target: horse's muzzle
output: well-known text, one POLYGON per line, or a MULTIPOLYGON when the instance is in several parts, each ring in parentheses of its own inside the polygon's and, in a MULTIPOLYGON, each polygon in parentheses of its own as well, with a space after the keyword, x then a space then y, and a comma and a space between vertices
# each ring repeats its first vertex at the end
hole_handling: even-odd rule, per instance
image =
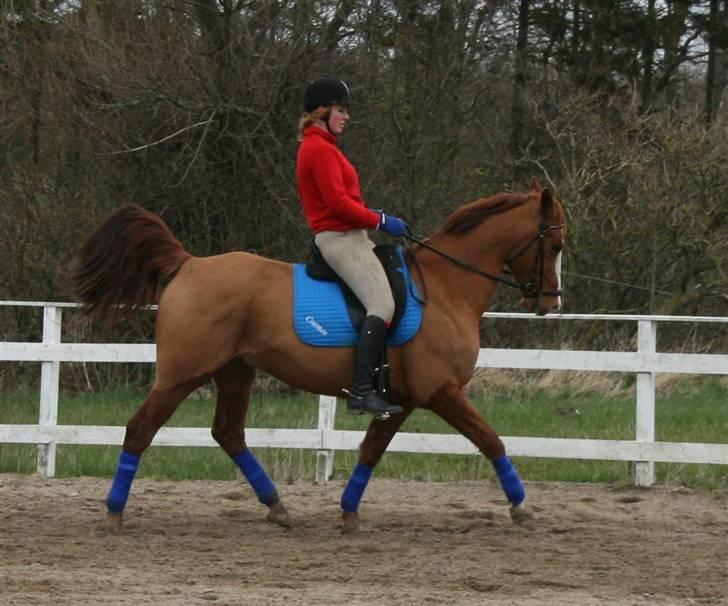
POLYGON ((528 312, 533 313, 539 316, 544 316, 549 313, 558 311, 561 308, 560 297, 546 297, 548 296, 536 298, 526 297, 521 298, 520 303, 528 312))

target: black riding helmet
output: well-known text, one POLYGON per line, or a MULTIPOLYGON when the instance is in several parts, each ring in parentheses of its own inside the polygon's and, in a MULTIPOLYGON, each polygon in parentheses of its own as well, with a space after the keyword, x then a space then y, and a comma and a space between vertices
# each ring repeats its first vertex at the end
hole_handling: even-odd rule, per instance
POLYGON ((333 78, 325 77, 313 81, 309 83, 305 91, 303 104, 305 112, 309 113, 321 106, 325 107, 329 107, 335 104, 346 106, 351 105, 351 99, 349 87, 344 81, 333 78))

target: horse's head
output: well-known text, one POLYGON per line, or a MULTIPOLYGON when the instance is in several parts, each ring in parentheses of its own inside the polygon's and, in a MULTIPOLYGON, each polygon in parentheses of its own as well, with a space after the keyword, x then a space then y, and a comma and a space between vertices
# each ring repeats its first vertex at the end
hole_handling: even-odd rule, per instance
POLYGON ((506 259, 506 263, 521 286, 522 299, 521 304, 529 311, 541 316, 561 308, 561 255, 564 244, 564 234, 566 226, 566 219, 563 204, 553 196, 550 190, 543 187, 535 176, 532 180, 530 196, 539 204, 538 222, 534 225, 526 241, 517 242, 506 259))

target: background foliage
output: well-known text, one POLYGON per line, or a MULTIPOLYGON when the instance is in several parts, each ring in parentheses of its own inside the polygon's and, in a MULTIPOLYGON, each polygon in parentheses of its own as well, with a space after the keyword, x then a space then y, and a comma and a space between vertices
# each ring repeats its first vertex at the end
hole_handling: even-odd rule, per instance
MULTIPOLYGON (((504 190, 524 190, 532 173, 551 185, 568 207, 570 226, 566 264, 566 311, 728 315, 728 106, 728 0, 509 0, 286 0, 0 0, 0 300, 69 300, 63 274, 80 240, 113 208, 130 200, 161 214, 189 250, 201 256, 241 248, 284 260, 302 260, 308 238, 294 185, 296 126, 305 82, 322 74, 337 74, 351 83, 354 99, 352 124, 340 144, 359 169, 367 203, 405 217, 416 233, 427 234, 460 204, 504 190)), ((37 338, 37 317, 0 307, 0 340, 37 338)), ((585 331, 570 326, 544 329, 543 338, 592 345, 624 337, 620 330, 585 331)), ((489 328, 488 340, 516 345, 527 330, 489 328)), ((514 309, 515 296, 502 290, 492 309, 514 309)), ((122 328, 125 335, 149 335, 150 322, 122 328)), ((725 331, 704 341, 710 346, 728 341, 725 331)), ((682 340, 684 335, 667 333, 665 339, 682 340)))

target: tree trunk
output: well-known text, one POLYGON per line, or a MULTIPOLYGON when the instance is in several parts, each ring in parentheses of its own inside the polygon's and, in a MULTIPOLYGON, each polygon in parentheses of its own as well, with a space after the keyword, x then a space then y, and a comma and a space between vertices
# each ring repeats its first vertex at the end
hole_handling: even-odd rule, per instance
POLYGON ((717 43, 715 34, 718 26, 717 20, 718 16, 718 0, 710 0, 710 4, 708 28, 708 57, 705 87, 704 119, 706 126, 710 125, 713 119, 715 111, 716 99, 715 91, 716 71, 716 61, 717 43))
POLYGON ((711 90, 712 108, 711 118, 714 122, 720 115, 728 116, 728 0, 723 0, 722 5, 722 9, 719 8, 716 19, 713 23, 719 28, 719 36, 716 41, 715 50, 713 85, 711 90))
MULTIPOLYGON (((516 174, 519 161, 523 152, 524 146, 523 140, 527 110, 525 99, 525 92, 527 57, 528 29, 529 21, 529 0, 520 0, 514 76, 514 82, 511 109, 511 135, 510 139, 511 157, 516 164, 516 174)), ((518 177, 517 173, 514 178, 518 177)))
POLYGON ((647 24, 645 34, 645 42, 642 53, 643 62, 642 69, 642 80, 640 90, 641 99, 640 108, 642 112, 648 111, 652 105, 652 92, 653 84, 652 80, 654 61, 655 39, 657 23, 655 9, 655 0, 649 0, 647 10, 647 24))

